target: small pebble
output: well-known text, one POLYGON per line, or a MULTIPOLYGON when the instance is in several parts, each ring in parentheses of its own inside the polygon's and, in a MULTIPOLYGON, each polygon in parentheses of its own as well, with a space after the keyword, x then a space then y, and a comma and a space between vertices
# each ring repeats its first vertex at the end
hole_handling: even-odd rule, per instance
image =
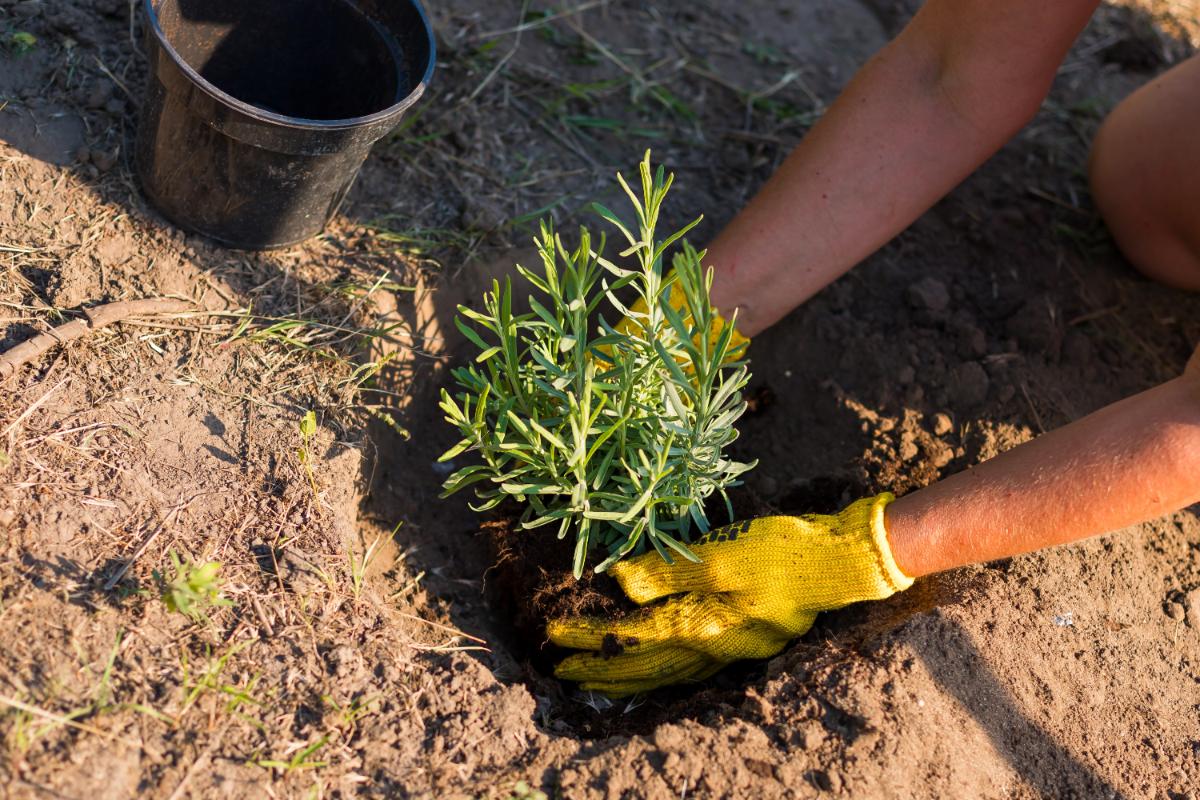
POLYGON ((1192 628, 1200 630, 1200 586, 1186 593, 1184 599, 1184 604, 1188 623, 1192 628))
POLYGON ((906 440, 901 442, 899 452, 899 456, 902 461, 908 461, 916 457, 919 451, 917 445, 911 440, 906 440))
POLYGON ((102 108, 113 98, 114 88, 113 84, 105 80, 94 85, 86 97, 85 104, 89 109, 98 109, 102 108))
POLYGON ((1185 615, 1185 610, 1183 605, 1177 602, 1171 601, 1165 604, 1165 612, 1169 618, 1175 621, 1183 620, 1185 615))
POLYGON ((945 310, 950 305, 950 296, 945 284, 933 277, 926 277, 909 286, 906 293, 909 304, 914 308, 937 312, 945 310))
POLYGON ((932 429, 935 436, 942 436, 950 432, 953 426, 952 421, 949 415, 942 412, 940 412, 934 415, 932 429))
POLYGON ((103 150, 95 149, 90 152, 90 160, 101 173, 106 173, 116 164, 117 157, 115 152, 108 152, 103 150))

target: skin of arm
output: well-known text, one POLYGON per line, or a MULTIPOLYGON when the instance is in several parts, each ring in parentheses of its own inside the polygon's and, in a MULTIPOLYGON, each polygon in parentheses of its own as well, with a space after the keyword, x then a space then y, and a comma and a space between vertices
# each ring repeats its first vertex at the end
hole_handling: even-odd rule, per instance
POLYGON ((898 566, 907 576, 916 577, 963 565, 987 561, 1073 541, 1152 519, 1200 501, 1200 348, 1181 377, 1106 407, 976 466, 897 500, 885 511, 888 540, 898 566))
MULTIPOLYGON (((1099 3, 1094 0, 988 2, 984 0, 929 0, 904 31, 861 70, 834 104, 760 192, 709 247, 708 262, 716 268, 712 299, 727 317, 736 307, 740 332, 755 336, 892 238, 993 153, 1035 114, 1067 50, 1099 3)), ((1073 541, 1150 519, 1200 500, 1200 349, 1182 377, 1108 407, 980 465, 897 500, 887 511, 888 539, 899 567, 912 577, 1073 541)))
POLYGON ((708 247, 708 261, 714 268, 713 302, 726 318, 737 308, 739 332, 754 337, 899 233, 998 149, 1036 113, 1067 50, 1098 5, 1098 0, 1007 0, 929 0, 900 35, 869 61, 751 202, 708 247))

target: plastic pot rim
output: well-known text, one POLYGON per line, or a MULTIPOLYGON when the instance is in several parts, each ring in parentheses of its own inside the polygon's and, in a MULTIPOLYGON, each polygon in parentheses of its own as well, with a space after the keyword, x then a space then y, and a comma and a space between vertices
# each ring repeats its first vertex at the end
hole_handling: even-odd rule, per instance
POLYGON ((407 95, 397 102, 372 114, 335 120, 322 120, 278 114, 240 100, 217 87, 202 76, 180 55, 166 36, 160 23, 154 0, 143 0, 144 9, 152 31, 159 44, 175 64, 193 84, 219 103, 230 107, 252 119, 298 130, 325 132, 365 128, 383 122, 406 111, 419 100, 430 83, 436 62, 436 41, 426 12, 419 0, 405 0, 415 9, 424 29, 430 48, 425 70, 419 81, 412 85, 407 95))

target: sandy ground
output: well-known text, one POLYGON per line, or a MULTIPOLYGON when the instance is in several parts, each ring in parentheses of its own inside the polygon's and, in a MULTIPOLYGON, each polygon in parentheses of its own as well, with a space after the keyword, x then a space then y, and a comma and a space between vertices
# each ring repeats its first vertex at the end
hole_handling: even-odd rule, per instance
MULTIPOLYGON (((615 706, 531 674, 499 608, 485 602, 486 549, 464 500, 438 501, 437 455, 454 439, 434 401, 461 349, 450 322, 455 302, 475 299, 485 279, 527 256, 531 220, 551 212, 563 228, 589 220, 587 202, 612 198, 614 170, 632 168, 646 146, 679 174, 670 219, 707 215, 696 241, 712 236, 765 179, 848 78, 912 13, 906 2, 586 3, 559 7, 453 0, 431 6, 442 61, 431 92, 404 127, 376 147, 342 214, 323 237, 289 250, 255 255, 224 250, 169 227, 140 197, 128 161, 145 72, 135 5, 115 0, 0 0, 0 351, 106 301, 167 296, 188 300, 189 312, 128 321, 53 351, 0 386, 0 797, 517 797, 517 782, 561 798, 789 797, 1190 798, 1200 797, 1200 521, 1195 508, 1091 542, 933 577, 894 599, 824 615, 813 631, 771 662, 738 668, 693 691, 690 714, 663 722, 668 694, 615 706), (174 554, 219 563, 223 604, 194 621, 161 602, 174 554), (319 431, 305 443, 298 423, 313 409, 319 431), (27 53, 10 37, 21 30, 37 37, 27 53)), ((1200 335, 1200 300, 1144 281, 1117 255, 1092 209, 1083 178, 1088 142, 1104 113, 1133 88, 1192 52, 1200 26, 1194 1, 1103 7, 1067 60, 1040 114, 1010 145, 893 243, 752 344, 755 387, 768 386, 776 401, 744 422, 739 451, 762 462, 748 485, 757 500, 784 510, 829 510, 868 491, 910 491, 1177 373, 1200 335)))

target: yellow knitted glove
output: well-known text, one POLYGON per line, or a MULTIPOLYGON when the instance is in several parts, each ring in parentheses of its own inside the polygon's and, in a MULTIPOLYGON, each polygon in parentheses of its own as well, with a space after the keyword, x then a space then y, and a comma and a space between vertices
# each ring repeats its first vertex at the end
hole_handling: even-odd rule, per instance
POLYGON ((548 624, 549 637, 557 646, 592 651, 571 655, 557 666, 555 676, 582 683, 582 688, 620 697, 674 683, 701 681, 735 660, 773 657, 793 638, 810 630, 817 613, 859 601, 883 599, 913 584, 895 563, 887 539, 883 511, 895 496, 887 493, 855 502, 836 515, 775 516, 756 519, 712 530, 690 548, 702 561, 668 564, 654 552, 609 568, 627 595, 640 606, 668 596, 668 600, 623 619, 566 618, 548 624))
MULTIPOLYGON (((684 322, 690 327, 694 322, 687 310, 687 304, 685 294, 678 280, 671 280, 668 304, 683 315, 684 322)), ((734 328, 731 333, 728 354, 724 363, 735 361, 745 356, 750 339, 744 336, 734 328)), ((708 333, 709 347, 715 347, 724 329, 730 323, 718 314, 714 314, 713 321, 708 333)), ((634 315, 644 315, 648 311, 644 298, 638 297, 628 310, 634 315)), ((625 317, 615 327, 616 333, 629 334, 636 322, 629 317, 625 317)))

